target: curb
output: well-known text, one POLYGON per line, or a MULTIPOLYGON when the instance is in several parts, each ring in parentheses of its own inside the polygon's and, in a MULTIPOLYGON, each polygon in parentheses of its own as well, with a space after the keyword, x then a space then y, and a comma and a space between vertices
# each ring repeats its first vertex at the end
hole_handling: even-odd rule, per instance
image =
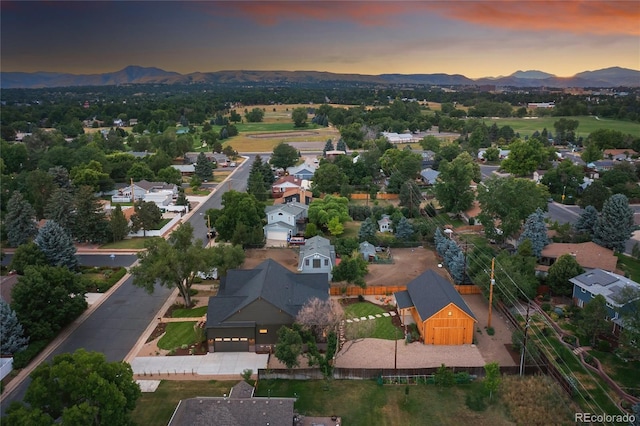
POLYGON ((87 308, 79 317, 61 331, 47 346, 40 354, 30 361, 30 363, 17 374, 15 378, 8 383, 0 396, 0 404, 4 401, 40 364, 67 339, 70 334, 72 333, 125 282, 131 275, 128 271, 120 280, 105 293, 102 298, 92 305, 87 308))

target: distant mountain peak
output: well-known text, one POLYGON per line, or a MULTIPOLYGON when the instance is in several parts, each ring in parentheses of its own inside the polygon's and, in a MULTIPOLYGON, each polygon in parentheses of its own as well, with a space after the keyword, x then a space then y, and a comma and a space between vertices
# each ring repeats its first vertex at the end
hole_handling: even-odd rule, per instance
POLYGON ((536 70, 529 70, 525 71, 519 70, 510 75, 510 77, 525 79, 544 79, 554 77, 556 76, 542 71, 536 70))

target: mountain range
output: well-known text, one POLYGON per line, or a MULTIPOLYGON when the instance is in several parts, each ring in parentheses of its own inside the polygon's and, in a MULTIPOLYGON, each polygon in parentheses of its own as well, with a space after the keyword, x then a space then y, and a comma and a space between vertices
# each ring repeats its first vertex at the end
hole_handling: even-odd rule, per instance
POLYGON ((617 67, 582 72, 570 77, 560 77, 537 70, 517 71, 509 76, 491 77, 472 79, 460 74, 384 74, 378 75, 346 74, 312 71, 254 71, 238 70, 234 71, 198 72, 187 74, 166 71, 152 67, 129 66, 119 71, 109 73, 80 75, 64 73, 40 72, 31 73, 17 72, 0 72, 0 87, 4 89, 15 88, 39 88, 136 84, 249 84, 282 85, 304 85, 330 83, 353 83, 383 85, 394 84, 450 86, 506 86, 527 88, 544 87, 555 88, 578 87, 640 87, 640 71, 617 67))

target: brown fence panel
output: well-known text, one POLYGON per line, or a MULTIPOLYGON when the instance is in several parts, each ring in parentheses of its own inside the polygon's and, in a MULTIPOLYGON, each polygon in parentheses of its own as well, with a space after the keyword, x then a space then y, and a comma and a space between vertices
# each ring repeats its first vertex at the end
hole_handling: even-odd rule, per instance
POLYGON ((406 286, 372 286, 364 288, 356 286, 338 287, 340 286, 331 286, 330 289, 330 295, 337 296, 379 295, 380 296, 387 295, 391 295, 395 292, 402 291, 406 290, 406 286))
POLYGON ((454 287, 459 294, 463 295, 482 294, 482 289, 476 285, 454 285, 454 287))

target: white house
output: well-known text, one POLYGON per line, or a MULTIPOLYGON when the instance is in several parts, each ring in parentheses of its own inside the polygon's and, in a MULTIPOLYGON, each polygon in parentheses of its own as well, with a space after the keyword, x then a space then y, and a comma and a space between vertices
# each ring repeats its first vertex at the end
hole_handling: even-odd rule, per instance
POLYGON ((323 237, 316 236, 306 240, 305 245, 301 247, 300 251, 298 271, 305 273, 319 273, 326 272, 328 275, 328 280, 331 281, 332 277, 332 270, 336 263, 336 256, 335 247, 331 245, 329 240, 323 237))
POLYGON ((382 232, 393 232, 392 225, 392 221, 390 218, 390 216, 385 214, 386 215, 382 215, 382 218, 378 221, 379 231, 382 232))
POLYGON ((285 245, 290 237, 294 236, 303 231, 306 221, 308 210, 308 206, 297 202, 273 205, 265 208, 267 219, 267 224, 263 227, 265 238, 276 244, 285 245))

